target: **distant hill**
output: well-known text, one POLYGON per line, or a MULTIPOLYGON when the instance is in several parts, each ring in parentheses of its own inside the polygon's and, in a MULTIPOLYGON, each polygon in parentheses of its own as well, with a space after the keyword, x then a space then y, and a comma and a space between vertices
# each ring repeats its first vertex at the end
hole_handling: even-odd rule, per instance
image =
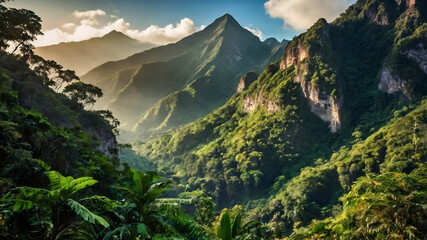
POLYGON ((262 41, 244 28, 230 15, 226 14, 201 31, 183 39, 176 43, 152 49, 132 56, 124 60, 106 63, 92 70, 82 77, 82 80, 94 84, 103 89, 104 97, 99 100, 98 107, 106 107, 114 112, 128 130, 132 130, 139 139, 143 139, 185 124, 204 116, 221 105, 236 92, 238 82, 242 75, 251 70, 259 72, 270 62, 279 58, 283 54, 287 41, 281 43, 276 40, 262 41))
POLYGON ((62 65, 66 68, 74 70, 78 75, 82 75, 86 73, 91 69, 105 62, 117 60, 125 58, 135 53, 143 51, 154 47, 154 45, 150 43, 143 43, 137 40, 133 39, 122 33, 117 31, 112 31, 102 37, 93 38, 85 41, 61 43, 54 45, 36 48, 34 52, 46 59, 54 60, 62 65))

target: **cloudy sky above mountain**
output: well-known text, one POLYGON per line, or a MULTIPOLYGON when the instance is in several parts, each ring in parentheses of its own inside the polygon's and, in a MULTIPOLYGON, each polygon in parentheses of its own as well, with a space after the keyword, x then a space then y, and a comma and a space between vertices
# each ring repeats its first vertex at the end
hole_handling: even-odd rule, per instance
POLYGON ((122 18, 112 14, 108 14, 104 11, 100 9, 95 10, 81 11, 76 10, 72 13, 75 19, 60 26, 50 29, 44 29, 44 35, 39 37, 33 44, 37 46, 42 46, 54 44, 61 42, 79 41, 102 36, 114 30, 122 32, 135 39, 137 39, 143 42, 148 42, 157 45, 162 45, 177 41, 205 27, 202 25, 197 27, 192 19, 186 18, 180 19, 179 22, 168 24, 164 26, 151 25, 146 28, 141 30, 132 28, 131 23, 122 18))
POLYGON ((146 0, 72 0, 16 0, 6 4, 11 7, 32 9, 42 18, 44 36, 39 37, 34 44, 38 46, 52 45, 61 42, 79 41, 102 36, 113 30, 120 31, 140 41, 153 43, 159 45, 175 42, 203 28, 217 18, 227 13, 232 14, 241 25, 263 40, 269 37, 274 37, 279 40, 288 39, 304 31, 321 17, 331 21, 335 18, 351 4, 356 0, 225 0, 158 0, 154 1, 146 0))
POLYGON ((325 18, 328 22, 332 21, 348 8, 349 5, 355 1, 352 0, 270 0, 264 3, 266 11, 271 17, 283 19, 285 28, 290 27, 296 30, 304 31, 320 18, 325 18))

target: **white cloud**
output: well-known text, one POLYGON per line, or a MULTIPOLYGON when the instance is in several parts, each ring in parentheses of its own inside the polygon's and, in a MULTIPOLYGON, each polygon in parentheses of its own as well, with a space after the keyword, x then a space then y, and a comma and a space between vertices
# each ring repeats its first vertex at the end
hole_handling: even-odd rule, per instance
POLYGON ((297 30, 306 30, 316 22, 320 18, 324 18, 331 22, 333 20, 341 14, 354 0, 270 0, 264 4, 266 10, 269 15, 274 18, 279 18, 283 19, 285 26, 290 26, 297 30))
POLYGON ((74 29, 76 25, 75 23, 67 23, 63 25, 62 28, 67 29, 74 29))
POLYGON ((92 19, 96 17, 97 16, 102 16, 106 15, 106 12, 102 10, 98 9, 96 10, 91 10, 82 12, 78 11, 77 10, 73 12, 73 15, 78 18, 92 18, 92 19))
POLYGON ((249 26, 254 26, 251 24, 248 26, 245 26, 244 28, 251 32, 253 34, 261 39, 262 39, 263 35, 262 31, 258 28, 250 28, 249 26))
POLYGON ((44 35, 38 37, 36 41, 32 42, 36 46, 44 46, 56 44, 63 42, 80 41, 89 39, 95 37, 100 37, 114 30, 125 32, 129 27, 129 23, 125 22, 123 18, 120 18, 113 22, 110 22, 103 26, 99 27, 91 25, 86 24, 81 22, 80 25, 74 25, 73 29, 67 28, 73 26, 73 23, 69 23, 65 24, 62 28, 57 28, 45 31, 44 30, 44 35))
POLYGON ((144 30, 132 29, 129 22, 122 18, 119 18, 115 15, 108 15, 103 11, 99 9, 84 12, 74 11, 73 14, 77 19, 75 20, 81 22, 77 23, 67 23, 60 27, 44 31, 44 35, 38 37, 38 39, 32 43, 36 46, 44 46, 56 44, 63 42, 80 41, 89 39, 95 37, 100 37, 114 30, 122 32, 133 38, 134 38, 143 42, 149 42, 157 45, 161 45, 175 42, 197 31, 202 30, 205 26, 197 27, 195 26, 194 21, 188 18, 181 19, 180 22, 173 24, 169 24, 163 27, 155 25, 150 26, 144 30), (98 17, 103 15, 104 23, 100 24, 98 17))
POLYGON ((175 25, 171 24, 164 27, 160 27, 156 25, 152 25, 145 29, 141 31, 137 30, 127 30, 126 33, 130 36, 141 41, 155 43, 163 45, 168 43, 175 42, 190 34, 195 32, 197 30, 193 21, 189 18, 185 18, 175 25))
POLYGON ((78 11, 77 10, 73 12, 73 15, 77 18, 82 19, 80 23, 81 25, 92 26, 99 25, 99 23, 97 19, 98 16, 105 16, 106 14, 107 13, 102 10, 99 9, 95 10, 91 10, 82 12, 78 11))

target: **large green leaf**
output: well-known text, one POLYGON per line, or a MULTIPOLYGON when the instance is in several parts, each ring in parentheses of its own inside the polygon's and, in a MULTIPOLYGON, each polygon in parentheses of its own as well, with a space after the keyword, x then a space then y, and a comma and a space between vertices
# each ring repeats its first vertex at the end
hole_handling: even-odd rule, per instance
POLYGON ((148 227, 145 224, 141 223, 137 223, 136 226, 137 233, 143 237, 144 238, 149 238, 150 236, 148 231, 148 227))
POLYGON ((74 178, 70 177, 64 177, 63 175, 56 171, 49 171, 45 173, 48 177, 50 182, 50 189, 53 190, 58 190, 69 187, 69 182, 74 178))
POLYGON ((136 188, 139 192, 141 192, 143 187, 142 186, 142 182, 141 178, 142 176, 137 172, 133 169, 131 168, 129 171, 129 173, 131 176, 136 188))
POLYGON ((97 183, 98 181, 93 179, 92 177, 80 177, 82 178, 74 179, 70 182, 70 185, 72 189, 71 195, 77 192, 78 191, 90 186, 91 186, 97 183))
POLYGON ((231 222, 230 215, 228 209, 224 209, 221 214, 220 217, 219 221, 219 225, 217 229, 216 234, 221 240, 230 240, 232 239, 232 235, 231 222))
POLYGON ((51 190, 60 192, 60 196, 63 200, 67 199, 78 191, 83 189, 89 186, 91 186, 97 183, 98 182, 91 177, 83 177, 76 179, 70 176, 66 177, 63 176, 63 175, 56 171, 49 171, 45 173, 48 177, 50 181, 50 186, 51 190))
POLYGON ((67 203, 75 213, 84 219, 84 220, 89 222, 95 224, 96 222, 100 224, 106 228, 109 227, 109 223, 103 218, 93 213, 88 209, 79 203, 71 199, 70 198, 67 202, 67 203))
POLYGON ((231 230, 232 232, 232 236, 237 236, 239 233, 241 229, 242 221, 241 217, 242 217, 240 212, 238 212, 234 218, 232 222, 231 230))
POLYGON ((116 200, 114 200, 104 196, 94 195, 78 200, 81 202, 84 201, 93 202, 102 203, 103 205, 104 210, 113 211, 114 208, 118 206, 121 206, 121 202, 116 200))
POLYGON ((34 159, 34 161, 36 161, 44 170, 49 171, 51 170, 51 168, 45 161, 38 159, 34 159))
POLYGON ((15 212, 20 212, 31 209, 32 208, 36 206, 34 202, 28 200, 18 199, 12 199, 11 201, 13 202, 12 211, 15 212))
POLYGON ((170 181, 165 180, 165 181, 155 183, 151 184, 150 188, 145 193, 144 199, 145 198, 147 202, 152 202, 156 200, 164 191, 171 189, 170 181))

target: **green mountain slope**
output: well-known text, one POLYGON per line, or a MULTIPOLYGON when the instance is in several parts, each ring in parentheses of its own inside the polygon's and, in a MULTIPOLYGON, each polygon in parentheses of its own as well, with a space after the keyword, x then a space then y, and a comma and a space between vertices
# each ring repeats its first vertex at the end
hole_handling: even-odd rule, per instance
POLYGON ((135 53, 143 51, 154 47, 154 45, 149 43, 143 43, 131 38, 120 32, 113 31, 101 37, 99 37, 77 42, 62 43, 55 45, 40 47, 36 48, 34 52, 46 59, 54 60, 60 64, 65 68, 74 70, 78 76, 86 73, 90 70, 108 61, 113 61, 125 58, 135 53))
POLYGON ((140 155, 158 165, 159 169, 165 173, 185 180, 189 189, 207 189, 221 207, 246 201, 248 209, 253 209, 253 216, 275 225, 279 232, 290 234, 294 226, 301 227, 309 224, 311 220, 331 216, 341 194, 346 193, 357 178, 366 174, 376 175, 394 171, 409 173, 421 167, 426 158, 424 135, 420 131, 426 127, 425 101, 421 102, 427 92, 427 72, 425 59, 427 46, 427 36, 426 3, 421 1, 360 0, 331 24, 321 19, 305 33, 293 39, 288 45, 282 59, 268 66, 258 78, 247 90, 235 95, 222 107, 214 111, 206 117, 146 143, 136 143, 134 148, 140 155), (400 122, 392 119, 413 111, 400 122), (337 154, 341 156, 340 164, 335 165, 337 154), (358 149, 349 154, 342 152, 353 148, 358 149), (365 148, 357 144, 364 139, 365 148))
POLYGON ((117 157, 117 143, 116 138, 108 121, 104 119, 101 115, 94 111, 85 111, 82 105, 70 100, 66 95, 57 93, 48 86, 43 84, 41 79, 29 68, 27 64, 16 60, 14 56, 9 55, 0 51, 0 72, 3 79, 7 82, 6 86, 17 92, 17 100, 20 106, 26 109, 37 111, 45 117, 52 124, 57 127, 75 128, 83 131, 90 136, 92 140, 100 143, 96 148, 109 157, 117 157))
MULTIPOLYGON (((268 202, 267 206, 260 215, 266 216, 275 214, 274 221, 289 223, 296 223, 298 227, 293 230, 292 239, 306 239, 312 237, 321 236, 326 239, 336 239, 340 237, 347 239, 367 239, 380 236, 383 240, 387 235, 395 234, 406 239, 412 238, 421 239, 425 238, 424 222, 417 219, 408 219, 410 215, 416 211, 421 219, 425 219, 427 211, 421 206, 426 203, 425 197, 427 192, 426 173, 427 147, 427 101, 423 100, 418 106, 405 107, 394 113, 395 117, 386 125, 363 140, 354 133, 354 140, 350 146, 343 146, 328 159, 318 160, 314 166, 302 169, 300 175, 290 181, 273 197, 268 202), (337 200, 341 194, 342 212, 337 212, 334 217, 330 211, 341 210, 337 200), (313 219, 322 219, 332 216, 323 221, 315 221, 307 228, 303 227, 313 219), (394 225, 393 222, 402 222, 402 225, 394 225)), ((291 224, 286 226, 289 232, 293 228, 291 224)))
POLYGON ((152 49, 117 62, 107 63, 93 70, 81 78, 103 88, 106 95, 99 103, 99 107, 107 106, 125 124, 127 129, 132 129, 140 139, 148 137, 152 134, 156 134, 192 121, 207 114, 224 103, 235 92, 237 84, 241 75, 250 70, 260 71, 268 63, 281 54, 287 41, 263 43, 258 38, 242 27, 230 15, 226 14, 204 29, 174 44, 152 49))

